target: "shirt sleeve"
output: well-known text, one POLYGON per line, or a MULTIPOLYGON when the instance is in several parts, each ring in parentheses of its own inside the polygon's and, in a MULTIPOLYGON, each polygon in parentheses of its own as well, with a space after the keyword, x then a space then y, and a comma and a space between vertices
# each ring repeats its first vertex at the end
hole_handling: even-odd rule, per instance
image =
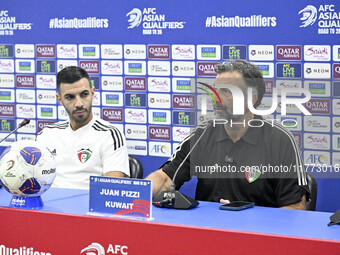
POLYGON ((300 151, 300 149, 296 143, 294 136, 290 132, 285 130, 280 138, 280 142, 275 144, 276 146, 280 145, 280 150, 278 155, 280 164, 281 164, 283 169, 278 177, 276 191, 277 203, 279 207, 286 206, 297 203, 301 201, 302 196, 306 194, 308 199, 309 195, 309 191, 306 179, 306 174, 303 162, 300 151))
POLYGON ((101 149, 102 156, 103 174, 112 171, 116 171, 123 172, 125 175, 130 176, 129 163, 128 153, 127 149, 127 145, 125 137, 116 127, 107 132, 110 135, 105 140, 103 145, 101 149))

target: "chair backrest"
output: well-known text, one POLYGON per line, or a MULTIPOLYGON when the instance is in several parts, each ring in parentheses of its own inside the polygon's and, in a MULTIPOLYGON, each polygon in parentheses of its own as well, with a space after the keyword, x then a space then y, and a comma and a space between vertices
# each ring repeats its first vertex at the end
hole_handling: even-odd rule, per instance
POLYGON ((135 178, 142 179, 143 177, 143 166, 141 162, 138 158, 134 156, 129 154, 128 156, 129 156, 130 175, 131 178, 135 178))
POLYGON ((310 192, 309 202, 308 200, 306 203, 306 209, 311 211, 315 211, 316 206, 317 194, 317 182, 315 178, 311 173, 307 172, 306 173, 307 181, 310 192))

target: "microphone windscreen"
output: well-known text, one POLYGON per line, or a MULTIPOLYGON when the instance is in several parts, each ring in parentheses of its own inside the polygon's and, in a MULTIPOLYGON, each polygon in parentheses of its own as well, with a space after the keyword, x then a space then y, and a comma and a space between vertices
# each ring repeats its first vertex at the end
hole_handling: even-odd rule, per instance
POLYGON ((19 127, 25 126, 26 125, 30 123, 30 119, 28 118, 24 119, 19 125, 19 127))

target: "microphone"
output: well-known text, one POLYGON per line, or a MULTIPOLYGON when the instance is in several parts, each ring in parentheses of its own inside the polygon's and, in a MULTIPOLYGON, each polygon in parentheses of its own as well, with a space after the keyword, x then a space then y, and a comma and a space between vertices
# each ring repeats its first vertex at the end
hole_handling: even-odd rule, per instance
POLYGON ((30 119, 27 118, 23 120, 18 126, 18 127, 11 132, 4 138, 0 141, 0 143, 1 143, 16 131, 22 127, 30 123, 30 119))
POLYGON ((181 193, 174 188, 176 188, 175 181, 177 175, 182 166, 195 148, 201 139, 207 131, 211 126, 211 122, 207 122, 207 126, 203 132, 193 146, 181 163, 177 168, 173 177, 171 186, 169 191, 164 191, 159 194, 154 198, 153 203, 154 206, 161 207, 176 209, 190 209, 196 207, 199 203, 198 201, 187 196, 181 193))

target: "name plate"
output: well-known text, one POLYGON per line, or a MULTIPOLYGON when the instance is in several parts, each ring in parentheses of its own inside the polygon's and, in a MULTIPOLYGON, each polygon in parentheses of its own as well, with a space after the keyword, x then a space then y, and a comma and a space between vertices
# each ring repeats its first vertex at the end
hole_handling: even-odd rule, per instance
POLYGON ((146 180, 136 179, 90 176, 89 205, 89 214, 103 214, 107 215, 131 218, 141 218, 150 219, 152 214, 152 208, 151 204, 152 200, 151 180, 146 180))

